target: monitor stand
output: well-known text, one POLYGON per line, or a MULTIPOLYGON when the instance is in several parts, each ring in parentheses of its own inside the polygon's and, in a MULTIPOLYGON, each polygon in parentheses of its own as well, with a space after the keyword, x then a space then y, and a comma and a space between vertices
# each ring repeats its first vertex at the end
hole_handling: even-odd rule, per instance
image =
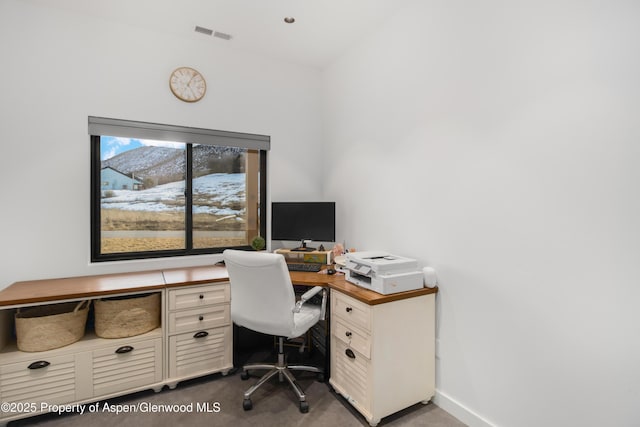
POLYGON ((291 249, 291 251, 296 252, 312 252, 316 250, 316 248, 307 247, 307 241, 303 240, 301 242, 301 246, 297 247, 298 248, 291 249))

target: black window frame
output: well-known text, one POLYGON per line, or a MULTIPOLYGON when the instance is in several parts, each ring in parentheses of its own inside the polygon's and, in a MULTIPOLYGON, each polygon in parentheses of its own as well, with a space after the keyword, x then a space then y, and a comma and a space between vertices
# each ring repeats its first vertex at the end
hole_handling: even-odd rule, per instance
MULTIPOLYGON (((124 252, 101 254, 101 170, 100 139, 102 135, 94 135, 90 133, 91 155, 91 183, 91 262, 120 261, 215 254, 220 253, 227 249, 235 249, 252 250, 249 245, 226 247, 204 248, 193 248, 192 193, 192 146, 198 143, 180 141, 186 143, 185 210, 185 249, 160 250, 131 252, 124 252)), ((267 150, 259 149, 259 209, 258 217, 259 221, 259 235, 266 237, 267 193, 267 150)))

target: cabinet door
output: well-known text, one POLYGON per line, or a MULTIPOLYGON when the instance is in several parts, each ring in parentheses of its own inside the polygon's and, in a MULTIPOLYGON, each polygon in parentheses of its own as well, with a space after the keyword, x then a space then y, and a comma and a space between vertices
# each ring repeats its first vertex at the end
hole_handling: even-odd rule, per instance
POLYGON ((76 377, 75 370, 75 358, 73 354, 50 357, 45 355, 35 356, 28 361, 0 366, 0 402, 44 402, 55 404, 70 402, 75 400, 76 377))
POLYGON ((162 338, 157 338, 144 341, 131 340, 129 344, 125 343, 93 351, 92 372, 94 395, 99 396, 127 390, 152 384, 162 381, 162 338))
POLYGON ((355 350, 334 336, 332 336, 331 342, 332 348, 331 384, 357 409, 366 416, 371 416, 371 361, 355 350))
POLYGON ((227 369, 232 367, 232 343, 231 326, 223 327, 192 332, 169 336, 169 376, 176 379, 198 373, 208 373, 227 369))

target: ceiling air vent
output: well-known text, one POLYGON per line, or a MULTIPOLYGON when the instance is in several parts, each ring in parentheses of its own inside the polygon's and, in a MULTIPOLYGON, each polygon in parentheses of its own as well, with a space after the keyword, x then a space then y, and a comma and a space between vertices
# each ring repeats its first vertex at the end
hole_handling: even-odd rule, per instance
POLYGON ((224 33, 216 31, 213 34, 214 37, 220 38, 226 40, 230 40, 232 35, 224 33))
POLYGON ((198 26, 196 26, 195 29, 196 33, 197 32, 211 36, 213 34, 213 30, 206 28, 198 26))

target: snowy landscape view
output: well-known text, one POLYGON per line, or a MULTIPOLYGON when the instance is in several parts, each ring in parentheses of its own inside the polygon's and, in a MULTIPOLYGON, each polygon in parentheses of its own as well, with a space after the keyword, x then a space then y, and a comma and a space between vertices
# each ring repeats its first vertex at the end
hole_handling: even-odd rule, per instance
MULTIPOLYGON (((240 216, 244 215, 245 175, 240 173, 232 174, 222 174, 218 173, 203 176, 193 180, 193 187, 194 201, 193 212, 198 213, 224 216, 235 215, 240 216)), ((176 212, 184 210, 184 180, 160 185, 152 188, 140 190, 110 190, 112 197, 103 197, 101 205, 103 209, 119 209, 133 211, 166 212, 172 211, 176 212)))
MULTIPOLYGON (((175 249, 183 249, 185 245, 186 203, 185 191, 186 145, 178 143, 170 147, 165 143, 156 145, 151 141, 123 143, 123 139, 106 138, 101 144, 101 153, 109 158, 101 159, 101 190, 100 209, 102 253, 175 249)), ((235 148, 195 145, 192 151, 192 224, 194 248, 246 245, 246 176, 244 172, 245 154, 243 150, 235 148)))

